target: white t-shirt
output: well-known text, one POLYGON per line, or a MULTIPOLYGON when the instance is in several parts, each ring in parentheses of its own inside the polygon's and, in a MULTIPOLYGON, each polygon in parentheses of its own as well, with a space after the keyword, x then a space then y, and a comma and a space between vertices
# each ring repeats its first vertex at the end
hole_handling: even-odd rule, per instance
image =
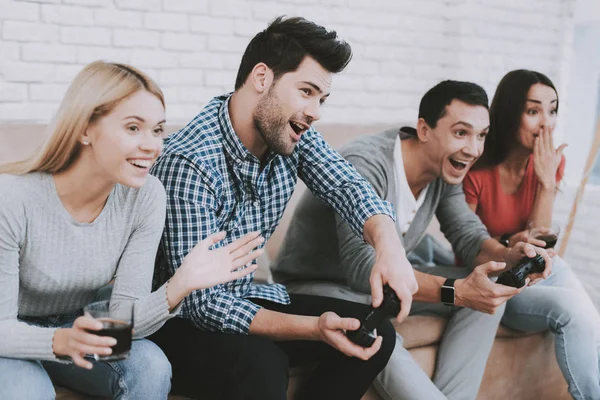
POLYGON ((424 188, 419 195, 418 199, 415 199, 407 180, 402 156, 401 145, 401 140, 398 135, 395 141, 394 156, 394 161, 396 189, 396 210, 397 216, 396 223, 403 235, 407 232, 418 210, 423 204, 429 185, 424 188))

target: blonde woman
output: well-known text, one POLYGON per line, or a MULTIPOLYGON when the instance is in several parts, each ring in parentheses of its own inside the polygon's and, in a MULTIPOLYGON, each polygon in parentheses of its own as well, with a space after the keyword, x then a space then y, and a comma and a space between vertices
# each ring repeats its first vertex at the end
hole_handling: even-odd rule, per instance
POLYGON ((147 172, 162 150, 162 137, 165 120, 164 98, 158 86, 141 72, 127 65, 94 61, 79 73, 65 95, 45 146, 29 159, 0 168, 0 183, 0 337, 0 399, 45 399, 54 397, 53 383, 85 394, 136 399, 165 399, 170 389, 171 366, 161 350, 151 342, 142 338, 158 330, 165 321, 177 314, 181 300, 192 291, 243 277, 256 268, 239 269, 258 256, 260 251, 250 252, 263 240, 256 234, 250 234, 223 248, 211 251, 209 246, 225 238, 223 233, 214 234, 198 244, 186 257, 183 265, 171 279, 154 292, 150 292, 155 256, 165 220, 165 192, 159 181, 147 172), (99 289, 115 279, 110 302, 134 300, 134 340, 129 359, 107 363, 96 362, 89 354, 109 355, 114 338, 97 336, 93 333, 103 327, 101 323, 82 314, 81 309, 91 301, 99 289))

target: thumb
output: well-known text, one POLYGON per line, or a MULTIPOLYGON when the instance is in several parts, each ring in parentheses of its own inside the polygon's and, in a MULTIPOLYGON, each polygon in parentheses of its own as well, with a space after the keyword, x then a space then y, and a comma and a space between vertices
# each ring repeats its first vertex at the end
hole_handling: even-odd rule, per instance
POLYGON ((569 145, 565 143, 564 143, 560 145, 556 151, 557 153, 557 155, 562 155, 563 150, 569 145))
POLYGON ((371 277, 370 282, 371 286, 372 304, 375 309, 380 305, 383 300, 383 291, 382 287, 383 285, 381 277, 379 273, 374 273, 371 277))
POLYGON ((360 328, 360 322, 358 319, 354 318, 339 318, 338 321, 338 329, 344 329, 342 330, 352 331, 356 330, 360 328))
POLYGON ((200 242, 200 247, 205 250, 209 250, 211 248, 210 247, 224 239, 226 235, 226 231, 222 231, 210 235, 200 242))

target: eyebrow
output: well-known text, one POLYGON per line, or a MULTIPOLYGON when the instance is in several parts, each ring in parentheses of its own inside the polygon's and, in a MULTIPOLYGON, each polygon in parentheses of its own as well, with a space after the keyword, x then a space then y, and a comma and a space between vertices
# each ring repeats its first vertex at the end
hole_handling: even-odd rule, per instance
MULTIPOLYGON (((317 85, 311 82, 307 81, 303 81, 300 83, 308 85, 312 87, 318 92, 321 94, 323 94, 323 92, 321 88, 317 85)), ((330 94, 331 93, 327 93, 324 97, 328 97, 330 94)))
POLYGON ((462 124, 471 129, 473 128, 472 124, 470 124, 466 122, 462 121, 459 121, 450 126, 453 127, 454 127, 454 126, 462 124))
MULTIPOLYGON (((542 104, 542 102, 538 100, 532 99, 526 99, 526 101, 532 102, 538 104, 542 104)), ((555 99, 551 101, 550 104, 554 103, 558 101, 558 99, 555 99)))
MULTIPOLYGON (((146 121, 142 118, 141 117, 132 115, 132 116, 125 117, 124 119, 128 119, 132 118, 138 120, 143 123, 146 121)), ((156 125, 159 125, 165 123, 166 121, 164 118, 163 120, 157 123, 156 125)))
MULTIPOLYGON (((472 124, 470 124, 466 122, 462 121, 459 121, 455 123, 451 126, 451 128, 457 125, 463 125, 470 129, 474 129, 473 128, 472 124)), ((481 132, 484 132, 489 130, 490 126, 488 124, 488 126, 481 130, 481 132)))

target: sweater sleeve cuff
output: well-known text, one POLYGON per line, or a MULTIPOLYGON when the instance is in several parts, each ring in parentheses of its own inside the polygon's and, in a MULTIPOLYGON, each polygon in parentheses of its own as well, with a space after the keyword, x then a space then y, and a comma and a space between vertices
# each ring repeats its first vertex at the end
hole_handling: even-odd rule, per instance
POLYGON ((62 361, 53 353, 53 341, 55 333, 58 328, 51 328, 34 326, 21 322, 15 320, 11 327, 6 330, 3 334, 4 338, 3 342, 0 346, 0 356, 10 358, 26 359, 50 361, 62 361))
POLYGON ((134 313, 134 338, 142 338, 150 335, 155 332, 168 320, 178 315, 181 309, 182 303, 178 304, 170 313, 166 292, 168 281, 159 288, 147 296, 138 300, 136 303, 134 313))

